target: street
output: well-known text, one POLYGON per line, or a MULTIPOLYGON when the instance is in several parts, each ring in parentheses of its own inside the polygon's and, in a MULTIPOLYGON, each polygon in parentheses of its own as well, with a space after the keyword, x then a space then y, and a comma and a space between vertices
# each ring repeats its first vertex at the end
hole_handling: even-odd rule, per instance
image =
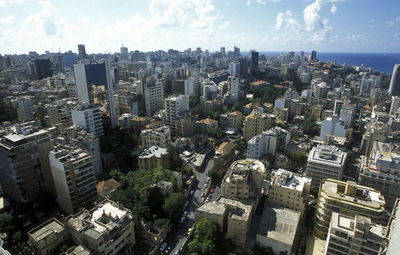
MULTIPOLYGON (((198 207, 204 202, 205 196, 201 198, 201 195, 204 191, 204 183, 207 182, 208 171, 212 169, 214 164, 212 157, 207 163, 204 171, 197 171, 193 167, 193 171, 196 177, 197 183, 193 189, 194 193, 188 197, 189 204, 185 210, 187 211, 187 216, 183 223, 178 226, 170 232, 165 241, 167 245, 164 251, 162 253, 159 249, 158 254, 178 254, 179 251, 188 237, 188 230, 194 226, 195 220, 195 212, 198 207)), ((183 210, 182 213, 183 216, 183 210)))

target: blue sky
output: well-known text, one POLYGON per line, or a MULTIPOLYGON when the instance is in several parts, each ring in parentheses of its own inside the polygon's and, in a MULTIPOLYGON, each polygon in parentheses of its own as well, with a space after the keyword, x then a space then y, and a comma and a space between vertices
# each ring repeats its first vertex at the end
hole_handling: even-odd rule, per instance
POLYGON ((262 51, 310 51, 314 49, 318 51, 339 52, 400 52, 400 0, 145 0, 30 0, 0 0, 0 54, 23 53, 34 50, 41 53, 48 49, 53 52, 70 50, 77 51, 77 44, 82 43, 86 45, 87 52, 117 52, 122 44, 130 49, 143 51, 172 48, 181 50, 200 46, 204 49, 217 50, 224 45, 229 51, 235 44, 244 51, 255 49, 262 51))

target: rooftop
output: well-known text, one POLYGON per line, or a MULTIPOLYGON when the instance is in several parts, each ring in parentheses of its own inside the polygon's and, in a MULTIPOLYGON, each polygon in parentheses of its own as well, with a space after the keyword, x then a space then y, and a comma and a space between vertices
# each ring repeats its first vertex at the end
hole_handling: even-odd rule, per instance
POLYGON ((293 243, 295 235, 297 231, 301 213, 290 209, 284 208, 280 208, 264 207, 261 222, 258 229, 257 235, 261 235, 274 240, 278 240, 281 242, 291 246, 293 243))
POLYGON ((212 202, 205 203, 200 206, 197 210, 197 211, 206 213, 211 214, 224 215, 227 209, 226 209, 225 205, 220 203, 216 201, 210 201, 212 202))
POLYGON ((229 209, 229 213, 228 217, 233 219, 242 220, 247 222, 250 219, 252 211, 252 205, 244 203, 240 201, 224 197, 221 197, 216 201, 226 206, 229 209))
POLYGON ((232 150, 234 150, 236 146, 235 145, 235 144, 228 142, 223 142, 218 148, 216 151, 216 154, 225 155, 229 154, 232 150))
POLYGON ((347 153, 334 146, 322 145, 318 145, 312 149, 309 154, 308 161, 309 162, 317 162, 334 166, 340 166, 344 165, 347 155, 347 153))
POLYGON ((66 255, 89 255, 92 253, 84 247, 80 245, 78 246, 72 247, 67 251, 66 255))
POLYGON ((303 191, 304 187, 304 185, 308 184, 309 186, 311 183, 311 178, 303 177, 302 177, 291 172, 283 169, 279 169, 277 170, 272 172, 272 176, 271 185, 278 185, 282 187, 286 187, 286 188, 295 190, 299 191, 303 191))
POLYGON ((46 238, 51 235, 60 233, 66 230, 64 226, 61 222, 54 218, 53 218, 48 221, 37 227, 28 232, 29 235, 37 242, 46 238))
POLYGON ((166 148, 156 147, 158 146, 153 146, 149 148, 144 150, 139 156, 140 159, 150 158, 157 157, 155 158, 160 158, 163 156, 168 154, 168 150, 166 148))

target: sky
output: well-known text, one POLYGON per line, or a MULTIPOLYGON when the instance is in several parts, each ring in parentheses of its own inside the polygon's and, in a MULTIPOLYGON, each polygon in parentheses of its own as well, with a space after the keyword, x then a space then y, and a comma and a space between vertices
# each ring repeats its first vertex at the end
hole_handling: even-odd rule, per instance
POLYGON ((369 52, 400 53, 400 0, 128 0, 0 0, 0 54, 19 54, 34 51, 42 54, 46 50, 53 52, 77 51, 77 44, 85 44, 87 53, 116 53, 123 44, 130 50, 146 51, 175 49, 180 50, 199 47, 215 51, 223 46, 232 51, 235 44, 243 51, 254 49, 261 51, 307 51, 315 50, 323 52, 369 52))

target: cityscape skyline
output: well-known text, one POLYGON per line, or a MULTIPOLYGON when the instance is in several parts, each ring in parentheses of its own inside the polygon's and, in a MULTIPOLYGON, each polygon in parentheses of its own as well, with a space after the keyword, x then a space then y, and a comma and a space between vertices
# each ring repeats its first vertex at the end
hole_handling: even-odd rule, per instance
POLYGON ((325 0, 303 1, 284 0, 230 1, 181 1, 159 0, 112 3, 101 1, 73 2, 24 0, 0 0, 0 43, 2 47, 0 54, 18 54, 32 51, 43 52, 48 49, 52 52, 75 50, 77 44, 84 43, 89 53, 116 52, 122 44, 130 49, 143 51, 175 49, 181 50, 199 47, 217 52, 220 46, 224 46, 228 49, 238 46, 243 51, 254 49, 261 51, 298 51, 311 48, 321 52, 370 52, 397 53, 400 45, 400 36, 399 32, 400 16, 396 12, 400 7, 400 2, 392 0, 377 4, 373 1, 349 0, 325 0), (362 5, 363 11, 353 12, 362 5))

